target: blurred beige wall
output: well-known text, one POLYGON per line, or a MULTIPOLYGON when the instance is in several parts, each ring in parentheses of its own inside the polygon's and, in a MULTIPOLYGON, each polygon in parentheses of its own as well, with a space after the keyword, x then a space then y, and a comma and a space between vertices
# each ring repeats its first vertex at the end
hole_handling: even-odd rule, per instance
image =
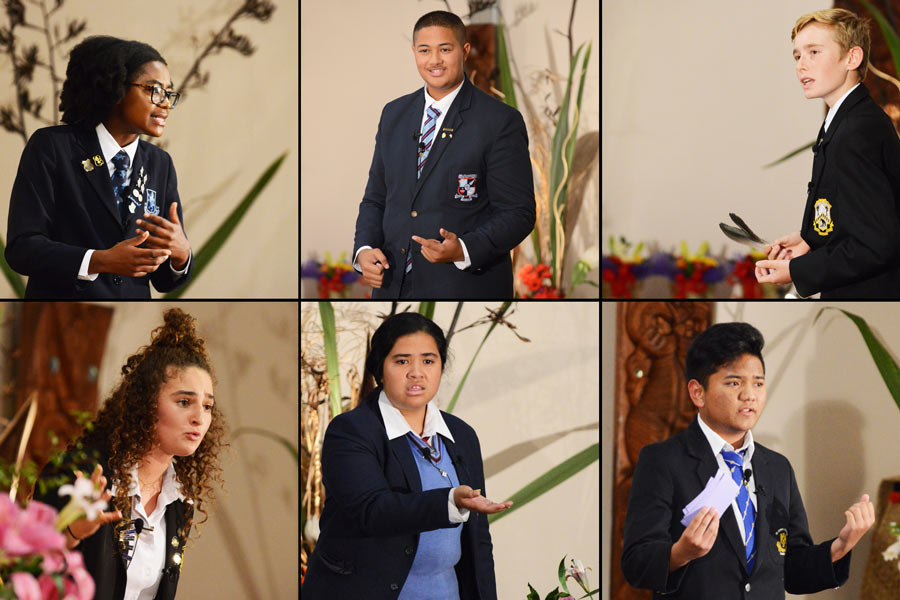
MULTIPOLYGON (((803 303, 781 302, 751 303, 722 302, 716 305, 715 322, 745 321, 759 328, 765 338, 764 356, 767 381, 767 405, 754 430, 754 439, 787 457, 795 471, 814 541, 821 542, 836 536, 844 523, 843 511, 867 492, 874 500, 881 479, 900 475, 896 458, 900 453, 900 412, 886 388, 855 325, 837 311, 826 311, 814 326, 812 320, 825 303, 803 303)), ((843 303, 838 306, 864 317, 896 355, 900 348, 900 323, 896 318, 896 306, 890 303, 843 303)), ((867 534, 853 551, 850 579, 841 589, 820 592, 809 599, 849 600, 858 598, 872 534, 867 534)), ((613 422, 612 372, 604 371, 603 422, 613 422)), ((610 476, 604 476, 604 532, 611 524, 610 476)), ((604 330, 615 328, 615 304, 603 303, 604 330)), ((614 335, 604 333, 604 356, 614 356, 614 335)), ((612 433, 604 437, 603 456, 611 463, 612 433)), ((808 596, 787 594, 789 598, 804 598, 808 596)), ((606 534, 603 547, 609 548, 606 534)))
MULTIPOLYGON (((599 441, 599 410, 596 383, 599 377, 598 314, 596 302, 547 302, 519 302, 508 319, 529 342, 522 342, 507 328, 499 325, 489 337, 470 372, 453 413, 476 429, 485 463, 487 494, 492 499, 505 499, 548 470, 599 441)), ((599 467, 596 461, 554 489, 491 525, 498 598, 525 598, 529 581, 543 597, 558 584, 557 567, 563 556, 580 559, 588 568, 592 589, 597 587, 601 567, 598 535, 599 467)), ((487 314, 483 303, 465 303, 450 348, 450 355, 436 399, 440 408, 446 409, 488 326, 460 330, 487 314)), ((335 303, 335 318, 339 331, 338 354, 356 359, 341 365, 343 373, 351 363, 361 370, 363 354, 354 349, 365 344, 365 328, 350 328, 350 323, 371 323, 375 328, 380 321, 376 313, 389 314, 390 302, 335 303)), ((457 303, 438 302, 433 319, 446 333, 452 320, 457 303)), ((321 328, 316 304, 302 303, 304 332, 321 328)), ((345 380, 341 389, 348 394, 345 380)))
MULTIPOLYGON (((261 599, 298 597, 299 500, 297 463, 285 449, 272 440, 256 435, 243 435, 231 440, 231 448, 221 459, 226 491, 218 491, 218 503, 198 533, 193 530, 179 587, 179 598, 261 599)), ((197 318, 199 334, 205 338, 217 381, 215 389, 216 400, 232 432, 241 426, 268 429, 298 445, 298 308, 296 302, 170 303, 132 303, 99 303, 114 309, 98 383, 101 400, 106 397, 119 378, 125 359, 150 341, 150 331, 161 324, 163 311, 175 305, 197 318)))
POLYGON ((795 74, 790 32, 798 16, 831 5, 813 0, 741 3, 695 0, 664 2, 649 0, 604 0, 603 4, 602 219, 602 239, 607 253, 609 235, 624 236, 630 241, 659 242, 663 250, 675 250, 683 239, 694 252, 703 241, 710 242, 712 253, 743 254, 746 248, 726 239, 717 226, 731 211, 741 215, 758 235, 770 240, 800 228, 813 156, 809 150, 773 168, 761 167, 813 140, 825 116, 823 100, 805 100, 795 74))
MULTIPOLYGON (((301 151, 301 260, 322 259, 326 250, 336 260, 342 251, 351 256, 358 208, 368 179, 379 118, 384 104, 423 87, 412 54, 412 28, 419 17, 432 10, 446 10, 446 4, 435 1, 395 0, 372 2, 361 0, 335 0, 331 2, 305 2, 302 7, 301 118, 304 130, 301 151)), ((527 2, 535 11, 507 29, 512 53, 527 91, 544 68, 551 67, 564 78, 568 72, 568 42, 554 30, 567 30, 571 2, 527 2)), ((578 2, 573 27, 574 47, 592 40, 592 52, 585 80, 579 134, 599 129, 599 2, 578 2)), ((599 164, 590 178, 570 252, 573 263, 590 247, 598 245, 599 197, 599 164)), ((515 22, 516 12, 526 3, 501 1, 500 5, 508 22, 515 22)), ((467 2, 449 0, 452 11, 461 16, 468 14, 467 2)), ((529 95, 537 110, 543 110, 545 90, 529 95)), ((575 295, 597 296, 596 288, 580 285, 575 295)), ((314 284, 306 281, 303 296, 314 296, 314 284)), ((600 282, 596 270, 590 278, 600 282)), ((532 256, 530 241, 526 251, 532 256)))
MULTIPOLYGON (((248 36, 257 51, 249 58, 227 49, 204 60, 201 67, 211 75, 204 89, 193 89, 173 112, 163 138, 175 164, 185 216, 185 228, 195 253, 250 189, 266 168, 283 152, 289 153, 278 171, 212 263, 192 284, 185 298, 296 298, 298 293, 298 145, 298 3, 275 0, 276 9, 268 23, 242 17, 232 25, 236 32, 248 36)), ((52 18, 63 30, 69 19, 85 19, 88 26, 82 37, 103 34, 147 42, 163 54, 177 88, 209 38, 242 3, 238 0, 205 0, 187 3, 176 0, 160 0, 151 4, 105 0, 68 0, 52 18)), ((0 130, 0 229, 5 239, 9 197, 24 144, 20 136, 0 130)), ((42 115, 52 116, 52 92, 46 70, 37 69, 31 95, 46 96, 42 115)), ((3 81, 0 103, 4 105, 14 100, 10 60, 5 53, 0 56, 0 77, 3 81)), ((46 44, 42 34, 26 31, 22 39, 39 45, 41 58, 46 60, 46 44)), ((26 20, 41 23, 40 10, 26 3, 26 20)), ((0 278, 0 296, 11 296, 13 292, 4 278, 0 278)), ((57 71, 63 78, 68 58, 56 56, 57 71)), ((43 125, 33 119, 27 123, 29 132, 43 125)))

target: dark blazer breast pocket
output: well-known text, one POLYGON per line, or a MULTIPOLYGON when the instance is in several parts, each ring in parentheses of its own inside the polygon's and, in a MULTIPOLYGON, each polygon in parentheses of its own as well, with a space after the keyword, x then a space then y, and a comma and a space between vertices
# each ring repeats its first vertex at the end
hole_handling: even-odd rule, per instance
POLYGON ((451 197, 456 205, 463 207, 471 206, 479 203, 479 197, 483 195, 483 182, 481 174, 477 169, 457 168, 452 168, 450 172, 449 188, 451 192, 451 197))
MULTIPOLYGON (((789 523, 789 516, 784 506, 779 499, 775 499, 771 505, 770 510, 768 515, 769 531, 757 541, 757 544, 762 543, 768 547, 764 550, 773 560, 777 565, 783 565, 787 551, 788 538, 790 534, 788 527, 789 523)), ((759 553, 759 546, 757 550, 759 553)))

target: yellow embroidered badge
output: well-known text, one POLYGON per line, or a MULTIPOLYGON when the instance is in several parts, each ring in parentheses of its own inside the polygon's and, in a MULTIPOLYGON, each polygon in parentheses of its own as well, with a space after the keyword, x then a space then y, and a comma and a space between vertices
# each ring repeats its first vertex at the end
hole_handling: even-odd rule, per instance
POLYGON ((787 544, 787 530, 784 528, 777 530, 775 535, 776 539, 776 548, 780 555, 783 556, 786 554, 787 544))
POLYGON ((833 231, 834 225, 831 214, 831 205, 826 198, 821 198, 816 201, 814 207, 813 226, 815 231, 821 236, 826 236, 833 231))

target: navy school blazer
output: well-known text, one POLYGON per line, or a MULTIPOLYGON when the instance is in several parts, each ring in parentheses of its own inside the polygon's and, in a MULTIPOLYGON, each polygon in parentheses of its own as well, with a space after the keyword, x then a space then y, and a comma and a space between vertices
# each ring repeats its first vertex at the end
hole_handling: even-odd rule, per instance
POLYGON ((87 249, 103 250, 136 235, 135 221, 146 211, 168 218, 170 204, 177 201, 179 220, 183 221, 173 161, 167 152, 143 140, 139 141, 133 164, 130 187, 125 192, 132 210, 123 224, 113 193, 111 180, 94 130, 71 125, 41 128, 32 134, 22 154, 10 201, 5 258, 14 270, 29 277, 26 289, 26 298, 56 299, 150 299, 150 281, 159 292, 169 292, 183 285, 190 277, 193 260, 184 276, 176 277, 168 260, 159 266, 153 274, 135 278, 102 272, 93 282, 78 279, 77 274, 87 249))
MULTIPOLYGON (((415 557, 420 532, 462 526, 460 560, 455 567, 461 600, 497 600, 491 538, 486 515, 471 512, 466 524, 451 523, 448 518, 448 488, 422 491, 420 477, 405 436, 389 441, 378 405, 380 386, 352 411, 337 416, 328 425, 325 435, 322 458, 323 481, 326 493, 325 504, 320 521, 320 535, 310 559, 301 597, 308 600, 357 599, 394 600, 398 597, 415 557)), ((486 495, 480 446, 474 430, 462 420, 442 411, 442 416, 456 441, 445 440, 445 449, 453 460, 461 485, 468 485, 486 495)))
MULTIPOLYGON (((75 549, 82 554, 86 568, 91 575, 96 586, 94 600, 123 600, 127 579, 126 565, 122 555, 122 542, 116 535, 113 522, 101 526, 95 534, 83 540, 75 549)), ((181 530, 193 513, 193 507, 182 500, 176 500, 167 506, 164 517, 167 539, 163 574, 154 600, 174 600, 180 576, 185 546, 190 529, 181 530)), ((53 487, 44 496, 35 491, 34 499, 52 506, 59 512, 66 504, 70 498, 58 495, 58 487, 53 487)), ((81 462, 78 466, 83 473, 91 473, 99 462, 105 473, 109 473, 108 457, 98 450, 97 460, 81 462)), ((62 473, 72 474, 71 467, 64 470, 48 465, 41 471, 40 478, 55 477, 62 473)), ((67 453, 64 457, 64 465, 71 463, 71 457, 67 453)), ((107 510, 114 510, 111 503, 107 510)), ((112 488, 109 482, 106 487, 112 488)))
POLYGON ((621 566, 626 579, 633 587, 654 590, 653 599, 692 600, 753 599, 766 600, 783 599, 786 591, 795 594, 809 594, 842 585, 849 577, 850 553, 833 564, 829 550, 834 538, 817 545, 813 544, 803 503, 791 465, 784 456, 755 442, 752 466, 757 495, 755 531, 756 556, 752 573, 747 574, 745 549, 733 510, 729 508, 721 517, 717 538, 709 553, 670 573, 668 569, 671 548, 686 528, 681 524, 682 508, 701 492, 709 478, 720 468, 696 417, 686 430, 663 442, 649 445, 642 449, 634 472, 627 508, 621 566))
POLYGON ((426 104, 423 88, 388 103, 381 114, 368 181, 357 219, 353 255, 365 244, 382 250, 388 262, 381 288, 373 290, 372 299, 399 299, 407 251, 413 252, 412 296, 425 299, 459 298, 476 299, 513 298, 513 274, 509 253, 533 231, 536 215, 533 179, 525 123, 519 111, 484 93, 465 78, 436 135, 419 179, 417 179, 417 138, 426 104), (452 263, 429 263, 421 253, 421 246, 410 239, 412 234, 441 241, 441 227, 463 238, 472 266, 462 271, 452 263))

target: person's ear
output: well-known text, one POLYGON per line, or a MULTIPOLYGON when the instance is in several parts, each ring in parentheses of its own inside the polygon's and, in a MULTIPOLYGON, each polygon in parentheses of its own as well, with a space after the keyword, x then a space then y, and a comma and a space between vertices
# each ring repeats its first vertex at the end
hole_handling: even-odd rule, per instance
POLYGON ((863 51, 859 46, 855 46, 850 48, 848 52, 849 59, 848 66, 849 70, 859 69, 862 63, 863 57, 863 51))
POLYGON ((698 409, 705 406, 705 391, 703 387, 696 379, 693 379, 688 382, 688 390, 691 401, 698 409))
POLYGON ((464 62, 466 61, 470 51, 471 47, 471 46, 467 41, 463 46, 464 62))

